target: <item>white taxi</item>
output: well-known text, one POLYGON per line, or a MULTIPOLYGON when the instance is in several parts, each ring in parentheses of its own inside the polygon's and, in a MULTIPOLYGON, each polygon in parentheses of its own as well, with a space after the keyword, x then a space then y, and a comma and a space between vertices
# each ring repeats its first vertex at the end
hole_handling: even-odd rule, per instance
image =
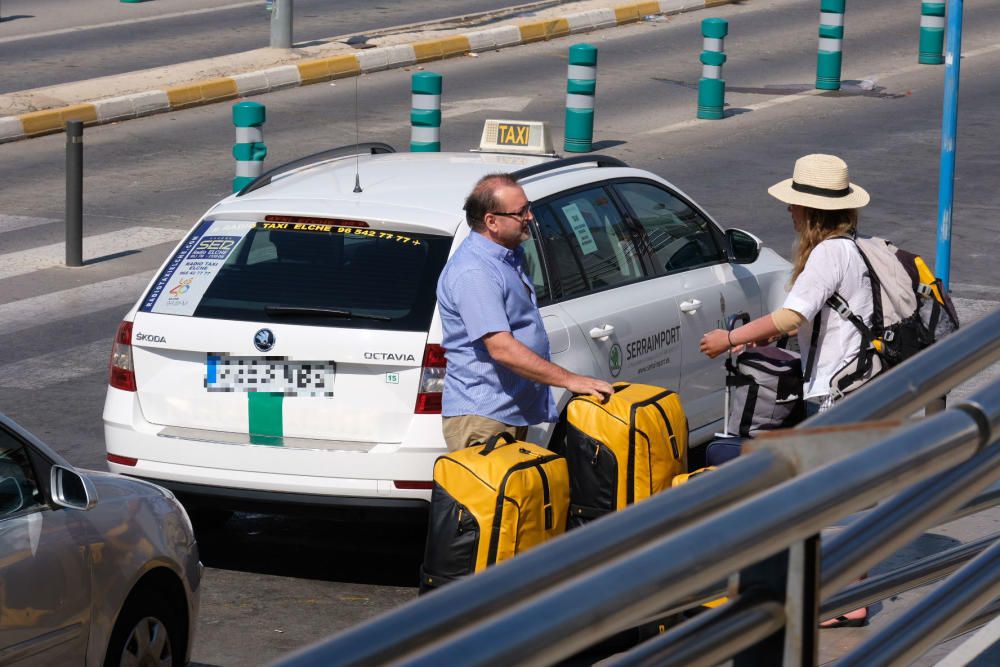
MULTIPOLYGON (((553 361, 575 372, 614 381, 635 381, 679 390, 695 443, 709 438, 722 417, 723 365, 698 353, 700 335, 741 310, 754 318, 782 303, 790 265, 747 232, 722 229, 688 197, 660 176, 596 154, 569 158, 511 153, 395 153, 385 144, 361 144, 318 154, 276 169, 211 208, 180 243, 117 330, 103 419, 110 470, 150 480, 172 490, 191 507, 223 510, 298 505, 423 506, 430 499, 432 462, 445 451, 439 410, 445 365, 434 287, 443 265, 469 232, 461 206, 476 180, 489 173, 513 172, 533 202, 532 238, 525 242, 528 265, 550 341, 553 361)), ((553 437, 553 423, 531 428, 528 439, 544 445, 553 437)), ((555 398, 561 410, 570 397, 559 389, 555 398)))

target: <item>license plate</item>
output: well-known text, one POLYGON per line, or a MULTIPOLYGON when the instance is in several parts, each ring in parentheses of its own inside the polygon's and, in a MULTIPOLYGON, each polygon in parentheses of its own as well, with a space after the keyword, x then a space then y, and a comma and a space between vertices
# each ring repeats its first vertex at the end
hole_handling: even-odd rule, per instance
POLYGON ((266 392, 298 397, 332 397, 337 365, 332 361, 295 361, 279 358, 241 357, 222 355, 207 355, 204 385, 209 392, 266 392))

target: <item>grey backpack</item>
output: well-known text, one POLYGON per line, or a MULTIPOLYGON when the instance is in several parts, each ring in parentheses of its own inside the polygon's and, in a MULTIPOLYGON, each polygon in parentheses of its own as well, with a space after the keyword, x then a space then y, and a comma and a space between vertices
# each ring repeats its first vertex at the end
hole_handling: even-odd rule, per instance
POLYGON ((801 361, 799 354, 776 346, 750 347, 735 357, 726 360, 727 375, 726 383, 730 396, 728 423, 740 436, 751 437, 759 431, 770 430, 794 426, 805 418, 801 361))

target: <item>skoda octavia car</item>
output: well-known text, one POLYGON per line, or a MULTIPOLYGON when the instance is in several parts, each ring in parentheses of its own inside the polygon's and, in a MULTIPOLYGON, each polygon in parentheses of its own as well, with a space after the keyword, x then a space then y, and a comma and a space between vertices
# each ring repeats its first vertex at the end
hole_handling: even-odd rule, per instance
MULTIPOLYGON (((698 353, 700 335, 741 311, 755 317, 783 302, 789 265, 747 232, 723 229, 682 191, 659 176, 608 157, 591 155, 562 159, 537 155, 489 153, 395 153, 383 144, 362 145, 320 154, 272 171, 212 207, 181 242, 121 324, 115 338, 104 417, 109 467, 114 471, 155 481, 195 507, 224 509, 281 504, 422 505, 429 499, 433 459, 445 451, 439 415, 445 364, 434 288, 443 265, 469 233, 461 205, 477 179, 494 172, 513 172, 533 202, 532 238, 525 242, 528 264, 550 341, 553 361, 580 374, 670 387, 680 391, 695 443, 710 436, 722 417, 723 365, 698 353)), ((529 431, 529 439, 547 445, 555 426, 547 423, 529 431)), ((563 407, 570 396, 559 391, 556 404, 563 407)))
POLYGON ((0 414, 0 665, 149 665, 187 665, 198 608, 202 569, 192 528, 185 510, 168 491, 145 482, 105 472, 76 470, 51 449, 0 414))

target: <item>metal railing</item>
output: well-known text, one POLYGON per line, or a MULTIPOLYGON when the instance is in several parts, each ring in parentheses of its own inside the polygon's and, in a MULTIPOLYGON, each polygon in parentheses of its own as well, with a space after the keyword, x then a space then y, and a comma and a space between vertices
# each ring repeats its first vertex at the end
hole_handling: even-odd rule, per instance
POLYGON ((905 418, 1000 359, 1000 309, 947 338, 795 430, 770 434, 753 441, 754 451, 680 487, 655 496, 281 660, 281 665, 551 665, 679 604, 700 598, 729 576, 729 600, 613 658, 614 665, 709 665, 733 658, 735 666, 765 664, 816 665, 818 620, 958 572, 903 615, 910 623, 896 622, 842 659, 841 665, 899 665, 941 640, 989 622, 999 606, 986 604, 1000 596, 1000 544, 993 535, 842 589, 887 556, 934 525, 994 505, 1000 492, 1000 442, 1000 380, 947 410, 913 421, 905 418), (819 531, 856 511, 860 517, 821 544, 819 531))

